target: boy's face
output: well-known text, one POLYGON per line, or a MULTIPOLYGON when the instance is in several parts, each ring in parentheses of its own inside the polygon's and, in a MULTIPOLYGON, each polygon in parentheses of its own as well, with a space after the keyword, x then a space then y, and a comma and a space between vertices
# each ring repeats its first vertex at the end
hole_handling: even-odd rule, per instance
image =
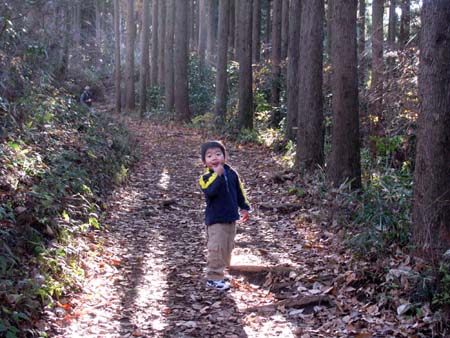
POLYGON ((225 162, 225 157, 220 148, 216 147, 215 148, 211 148, 206 151, 205 156, 205 162, 204 162, 208 168, 213 170, 217 167, 222 165, 223 166, 225 162))

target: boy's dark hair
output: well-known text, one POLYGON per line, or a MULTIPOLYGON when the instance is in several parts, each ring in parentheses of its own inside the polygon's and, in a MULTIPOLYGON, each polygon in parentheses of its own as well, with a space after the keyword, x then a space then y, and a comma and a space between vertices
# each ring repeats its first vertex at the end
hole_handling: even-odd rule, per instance
POLYGON ((213 141, 209 141, 202 144, 201 149, 201 156, 203 163, 205 160, 205 156, 208 149, 215 148, 220 148, 225 158, 226 154, 226 150, 225 147, 222 142, 218 141, 219 140, 215 140, 213 141))

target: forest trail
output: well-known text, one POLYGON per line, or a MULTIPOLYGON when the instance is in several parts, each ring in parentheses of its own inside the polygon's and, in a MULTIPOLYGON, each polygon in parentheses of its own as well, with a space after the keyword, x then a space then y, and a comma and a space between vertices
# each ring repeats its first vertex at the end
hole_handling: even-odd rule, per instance
POLYGON ((205 138, 195 130, 179 127, 142 122, 129 118, 126 122, 139 141, 143 156, 130 174, 128 183, 114 192, 108 204, 108 214, 103 222, 108 231, 89 234, 84 250, 84 264, 88 273, 83 291, 69 299, 64 299, 55 311, 48 311, 47 318, 53 337, 363 337, 370 337, 375 333, 385 336, 396 336, 407 329, 375 304, 371 304, 364 292, 375 292, 369 288, 362 290, 358 283, 357 273, 353 272, 344 250, 338 249, 336 236, 314 220, 320 211, 304 199, 287 193, 290 177, 287 173, 284 181, 273 178, 282 170, 268 149, 252 145, 239 146, 228 143, 229 163, 240 172, 253 208, 249 223, 239 224, 232 264, 232 289, 226 293, 206 288, 204 279, 205 255, 205 229, 203 223, 204 198, 198 186, 198 177, 204 170, 200 160, 199 149, 205 138))

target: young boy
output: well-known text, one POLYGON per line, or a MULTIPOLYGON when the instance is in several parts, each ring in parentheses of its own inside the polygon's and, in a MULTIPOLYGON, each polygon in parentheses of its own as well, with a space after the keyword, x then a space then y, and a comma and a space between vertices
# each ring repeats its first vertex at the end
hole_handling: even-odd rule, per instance
POLYGON ((201 154, 202 160, 207 168, 206 173, 201 176, 199 180, 200 185, 205 195, 206 199, 205 222, 207 226, 207 248, 208 252, 206 273, 207 281, 207 286, 216 288, 220 290, 226 290, 230 288, 229 282, 224 279, 224 269, 230 265, 231 255, 234 245, 234 241, 236 230, 236 222, 242 215, 242 221, 246 222, 249 217, 248 212, 250 208, 243 186, 236 171, 226 164, 226 151, 224 145, 219 141, 210 141, 203 144, 201 148, 201 154))

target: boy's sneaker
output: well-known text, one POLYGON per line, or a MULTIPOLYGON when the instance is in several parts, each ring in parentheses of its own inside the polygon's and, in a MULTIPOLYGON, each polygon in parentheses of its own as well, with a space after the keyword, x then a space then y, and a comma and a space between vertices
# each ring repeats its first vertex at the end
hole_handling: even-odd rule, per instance
POLYGON ((215 288, 221 291, 224 291, 229 289, 230 288, 230 284, 224 280, 212 281, 214 280, 208 280, 206 283, 207 287, 210 287, 215 288))
POLYGON ((232 278, 232 276, 230 275, 225 275, 223 280, 226 282, 231 282, 232 278))

